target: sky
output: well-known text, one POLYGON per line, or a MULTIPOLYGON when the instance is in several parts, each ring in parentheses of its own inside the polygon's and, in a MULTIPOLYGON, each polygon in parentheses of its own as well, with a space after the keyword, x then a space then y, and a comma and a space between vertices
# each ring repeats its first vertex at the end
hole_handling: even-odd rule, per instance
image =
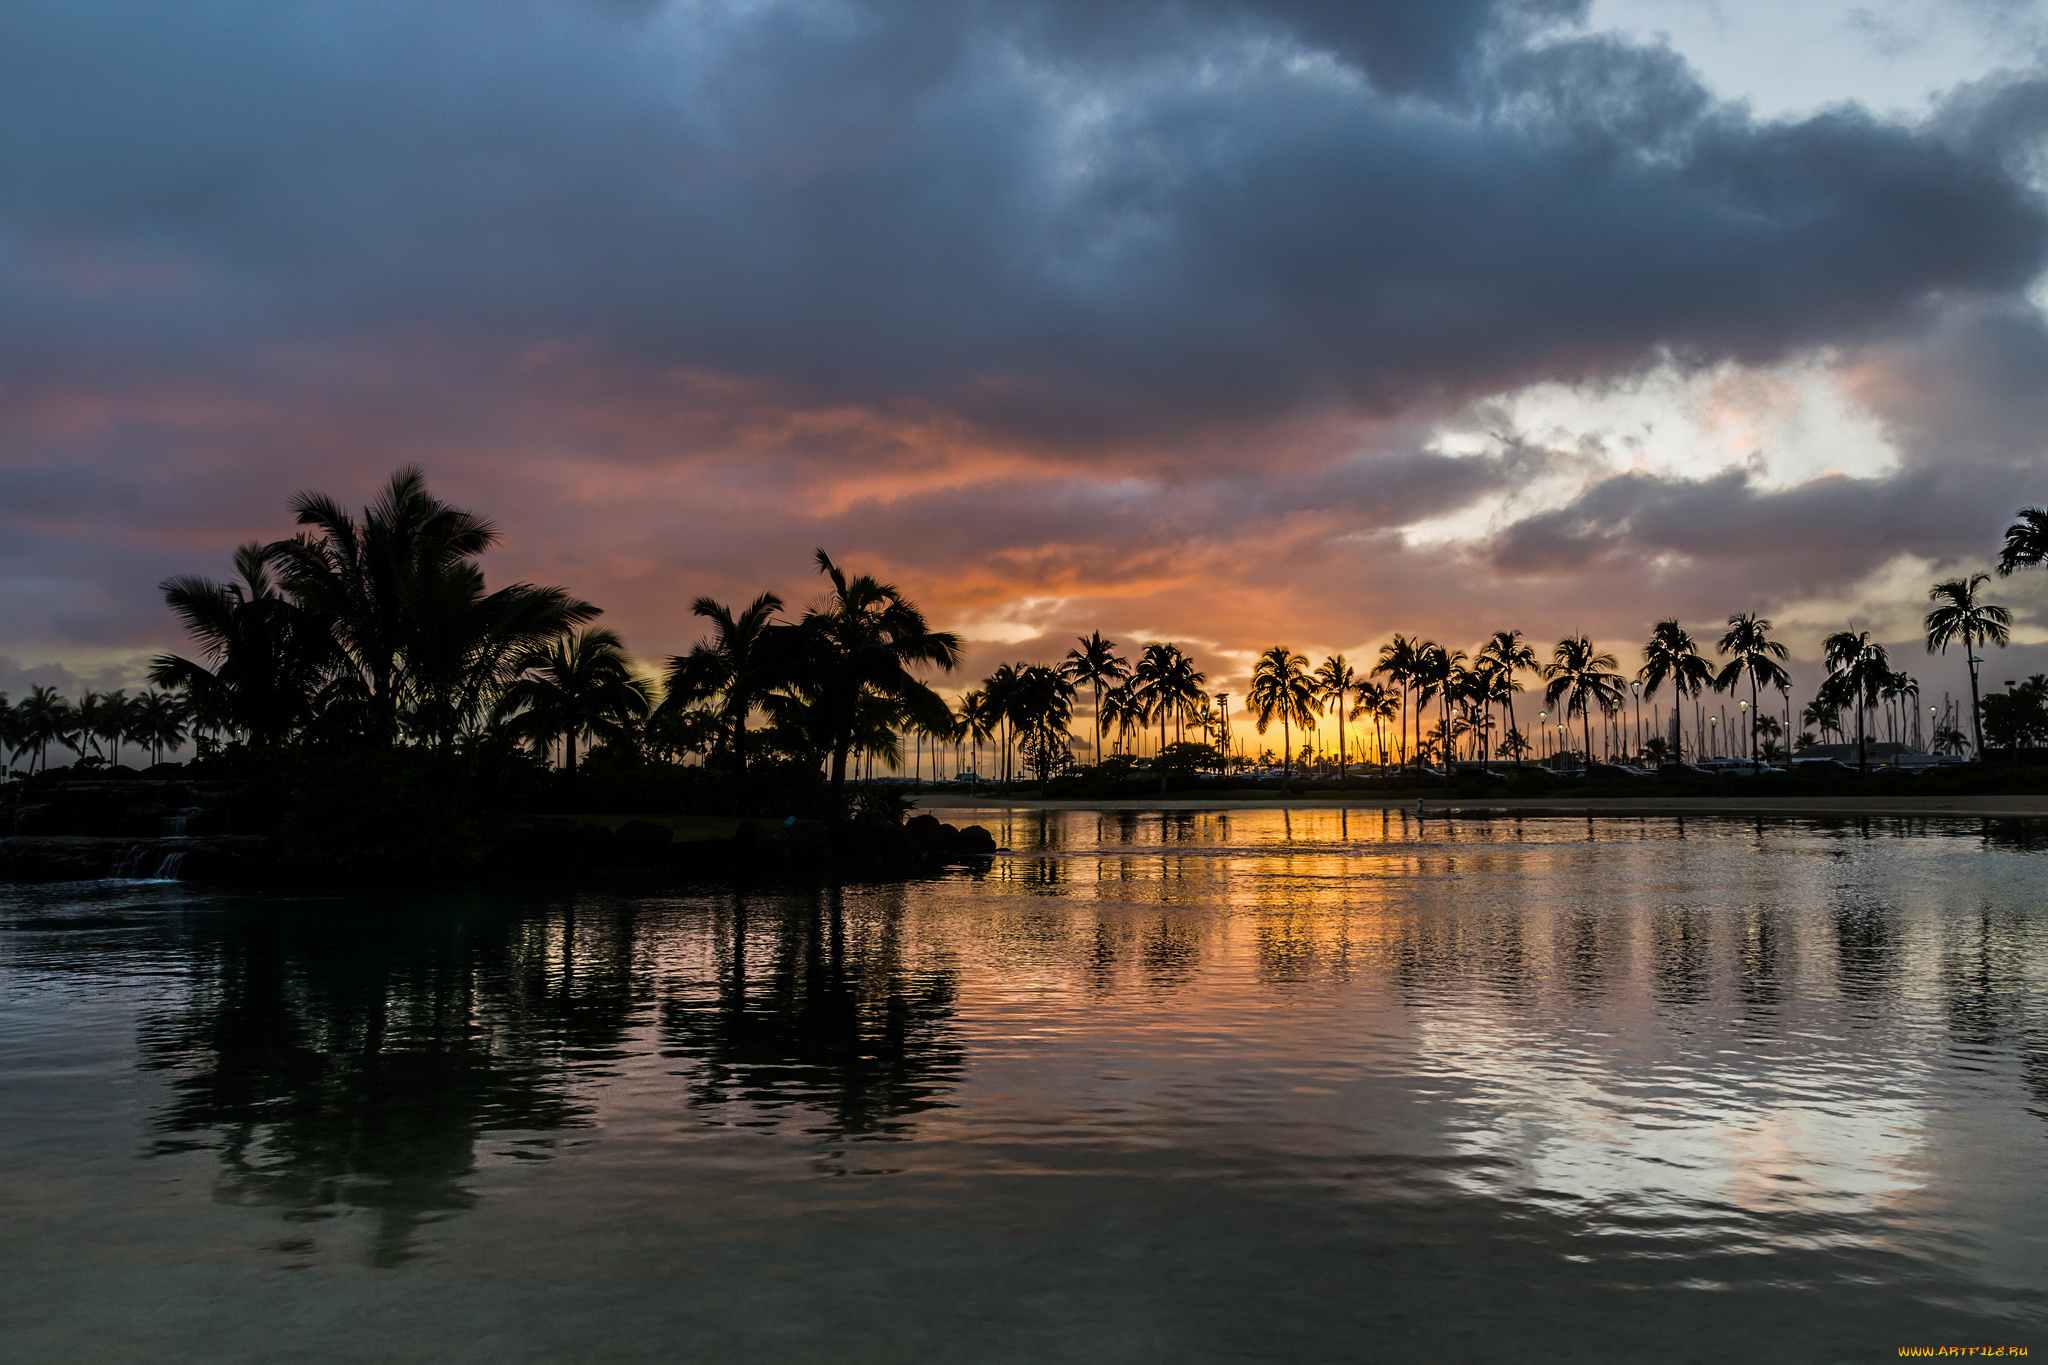
MULTIPOLYGON (((1056 661, 1080 634, 1180 642, 1226 691, 1266 645, 1368 657, 1393 630, 1471 648, 1494 629, 1590 634, 1632 665, 1653 621, 1674 615, 1709 639, 1734 611, 1768 614, 1794 648, 1805 689, 1826 631, 1872 629, 1935 695, 1965 686, 1960 657, 1927 658, 1915 630, 1933 579, 1988 567, 2015 508, 2048 502, 2048 7, 1995 0, 1666 0, 955 0, 447 0, 440 4, 17 0, 0 11, 0 688, 130 684, 180 636, 154 585, 173 573, 225 574, 234 544, 288 534, 291 494, 312 487, 359 504, 399 465, 423 464, 435 491, 500 523, 490 580, 556 583, 600 604, 639 657, 656 664, 698 636, 691 599, 814 596, 813 548, 896 583, 969 645, 966 679, 1004 660, 1056 661)), ((2020 624, 1989 680, 2048 670, 2048 572, 1994 582, 2020 624)))

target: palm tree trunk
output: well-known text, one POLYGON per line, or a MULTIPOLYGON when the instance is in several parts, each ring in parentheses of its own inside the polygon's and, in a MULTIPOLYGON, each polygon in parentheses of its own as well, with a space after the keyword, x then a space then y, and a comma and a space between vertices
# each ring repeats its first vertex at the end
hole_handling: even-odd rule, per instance
POLYGON ((1965 642, 1971 688, 1973 732, 1976 756, 1980 762, 1983 758, 1983 749, 1977 664, 1971 634, 1965 631, 1965 642))
POLYGON ((575 770, 576 757, 575 744, 575 729, 571 727, 565 731, 565 770, 568 776, 573 777, 575 770))
POLYGON ((1281 791, 1283 795, 1287 794, 1289 781, 1291 774, 1291 735, 1286 715, 1283 710, 1283 779, 1281 791))

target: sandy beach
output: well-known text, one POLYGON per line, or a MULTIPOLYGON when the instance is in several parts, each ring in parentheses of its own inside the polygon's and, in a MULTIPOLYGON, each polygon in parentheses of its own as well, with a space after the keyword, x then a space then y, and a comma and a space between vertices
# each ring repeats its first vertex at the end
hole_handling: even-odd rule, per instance
MULTIPOLYGON (((1865 797, 1696 798, 1424 798, 1425 811, 1490 812, 1527 816, 1635 816, 1668 815, 1817 817, 1885 815, 2027 817, 2048 818, 2048 795, 1974 796, 1923 796, 1903 795, 1865 797)), ((1414 809, 1416 801, 1363 795, 1339 798, 1329 793, 1284 797, 1255 792, 1226 797, 1180 797, 1042 800, 990 794, 924 793, 915 797, 920 810, 994 809, 1183 810, 1385 808, 1414 809)))

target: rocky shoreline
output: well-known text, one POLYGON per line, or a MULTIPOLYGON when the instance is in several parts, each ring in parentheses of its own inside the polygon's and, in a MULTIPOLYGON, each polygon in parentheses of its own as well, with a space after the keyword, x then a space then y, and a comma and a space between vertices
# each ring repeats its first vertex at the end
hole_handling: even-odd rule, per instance
MULTIPOLYGON (((29 780, 0 842, 0 882, 37 883, 116 879, 248 884, 304 882, 284 858, 276 835, 277 801, 250 781, 219 773, 198 779, 168 765, 158 769, 29 780)), ((956 827, 924 814, 899 825, 861 822, 743 822, 731 838, 678 841, 668 826, 635 819, 615 830, 571 816, 492 816, 485 827, 486 852, 475 867, 451 872, 451 879, 513 882, 608 877, 680 877, 794 870, 876 873, 940 866, 989 857, 1000 850, 982 826, 956 827)))

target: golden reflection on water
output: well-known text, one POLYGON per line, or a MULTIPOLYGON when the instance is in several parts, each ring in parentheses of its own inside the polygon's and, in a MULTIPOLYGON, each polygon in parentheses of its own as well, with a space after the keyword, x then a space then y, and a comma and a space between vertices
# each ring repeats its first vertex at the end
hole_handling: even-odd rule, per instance
POLYGON ((205 1165, 212 1199, 281 1220, 280 1261, 310 1267, 346 1243, 370 1265, 395 1268, 525 1208, 580 1227, 536 1172, 680 1190, 726 1219, 791 1218, 816 1181, 874 1181, 876 1208, 971 1187, 1007 1218, 1035 1197, 1009 1182, 1079 1180, 1106 1161, 1128 1182, 1264 1193, 1303 1220, 1334 1210, 1482 1208, 1506 1225, 1544 1224, 1544 1256, 1645 1266, 1661 1255, 1704 1282, 1793 1251, 1883 1257, 1972 1286, 2033 1284, 2047 1226, 2048 936, 2039 902, 2042 843, 2029 829, 1903 821, 1778 824, 1688 820, 1417 820, 1412 811, 966 812, 1012 851, 983 866, 891 882, 754 884, 538 897, 438 892, 298 904, 105 889, 95 929, 51 892, 20 893, 1 910, 9 981, 134 1010, 135 1053, 151 1082, 146 1157, 169 1170, 205 1165))

